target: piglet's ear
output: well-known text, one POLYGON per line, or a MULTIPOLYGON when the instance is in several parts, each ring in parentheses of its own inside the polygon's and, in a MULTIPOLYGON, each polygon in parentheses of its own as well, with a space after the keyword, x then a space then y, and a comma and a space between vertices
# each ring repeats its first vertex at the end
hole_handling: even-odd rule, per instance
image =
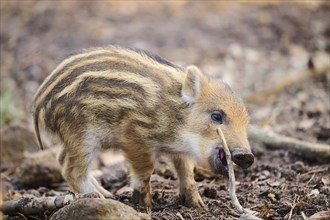
POLYGON ((195 66, 189 66, 185 69, 186 75, 186 77, 183 83, 182 90, 182 99, 189 104, 194 104, 200 93, 202 87, 206 79, 203 73, 195 66))

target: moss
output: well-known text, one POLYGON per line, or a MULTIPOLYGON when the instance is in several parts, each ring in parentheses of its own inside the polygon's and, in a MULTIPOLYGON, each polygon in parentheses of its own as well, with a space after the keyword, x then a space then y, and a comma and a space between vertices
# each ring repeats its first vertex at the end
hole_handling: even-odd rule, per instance
POLYGON ((12 95, 8 92, 5 92, 0 95, 0 127, 10 122, 14 119, 21 116, 22 115, 22 111, 16 105, 12 95))

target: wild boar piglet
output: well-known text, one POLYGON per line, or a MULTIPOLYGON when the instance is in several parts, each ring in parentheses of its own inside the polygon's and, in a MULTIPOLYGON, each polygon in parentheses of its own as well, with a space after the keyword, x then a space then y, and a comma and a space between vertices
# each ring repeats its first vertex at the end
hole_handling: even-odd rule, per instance
POLYGON ((209 78, 194 66, 182 68, 159 56, 143 50, 122 48, 115 46, 84 50, 63 60, 44 81, 34 97, 34 119, 37 138, 41 148, 43 148, 39 132, 39 123, 60 139, 63 144, 63 149, 59 157, 63 175, 73 191, 79 193, 97 192, 103 197, 111 197, 110 193, 101 186, 89 172, 93 157, 98 150, 120 148, 128 161, 130 168, 131 184, 133 188, 132 200, 140 205, 151 206, 152 201, 151 196, 150 179, 157 155, 168 154, 173 160, 180 182, 179 198, 184 205, 198 207, 203 205, 194 180, 193 167, 195 162, 217 173, 227 173, 227 164, 224 151, 217 135, 216 128, 220 125, 232 154, 232 160, 241 168, 248 168, 254 160, 247 137, 248 113, 241 99, 224 82, 209 78))

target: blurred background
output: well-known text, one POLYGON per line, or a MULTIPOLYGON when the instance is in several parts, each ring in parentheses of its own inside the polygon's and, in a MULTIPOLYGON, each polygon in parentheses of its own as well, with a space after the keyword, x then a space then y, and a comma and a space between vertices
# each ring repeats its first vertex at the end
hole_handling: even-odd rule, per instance
POLYGON ((311 76, 305 74, 306 70, 314 68, 317 62, 326 62, 330 52, 330 1, 261 1, 257 2, 195 1, 40 1, 9 1, 1 0, 0 58, 1 84, 0 93, 2 162, 9 164, 22 157, 21 152, 28 150, 38 150, 33 134, 32 115, 30 111, 32 97, 45 78, 68 53, 84 48, 105 46, 112 44, 149 50, 175 63, 183 66, 194 64, 210 76, 224 79, 245 99, 251 115, 252 123, 271 128, 277 132, 306 141, 330 144, 330 104, 329 89, 330 81, 329 70, 324 74, 318 74, 311 76))
MULTIPOLYGON (((163 1, 159 2, 147 1, 55 1, 1 1, 1 127, 16 119, 30 120, 32 115, 28 114, 32 97, 44 79, 67 54, 83 48, 103 46, 112 44, 149 50, 164 57, 173 62, 183 66, 191 64, 197 65, 207 74, 222 78, 230 84, 245 98, 251 98, 267 88, 285 80, 289 74, 305 69, 309 59, 318 51, 329 53, 329 37, 330 33, 329 4, 324 1, 315 0, 296 3, 288 1, 264 1, 257 3, 231 3, 224 1, 205 2, 191 1, 163 1)), ((253 121, 269 125, 276 125, 275 129, 279 131, 285 130, 289 133, 298 129, 300 120, 308 120, 301 111, 316 111, 321 126, 329 127, 328 76, 324 76, 318 79, 308 79, 291 87, 271 100, 267 100, 255 111, 252 100, 250 107, 253 121)), ((312 122, 306 122, 309 128, 313 129, 312 122)), ((300 135, 301 138, 317 139, 300 135)), ((299 136, 299 130, 293 133, 299 136)), ((330 141, 322 138, 319 141, 330 141)))

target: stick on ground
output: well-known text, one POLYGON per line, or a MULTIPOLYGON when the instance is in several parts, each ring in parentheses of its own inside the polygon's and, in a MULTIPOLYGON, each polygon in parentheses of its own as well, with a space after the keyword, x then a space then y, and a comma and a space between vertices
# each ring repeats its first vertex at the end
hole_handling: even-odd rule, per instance
POLYGON ((295 139, 296 138, 287 137, 283 135, 278 134, 270 130, 267 130, 251 124, 248 128, 248 135, 251 140, 257 141, 263 143, 266 147, 274 149, 283 148, 289 150, 293 150, 297 152, 305 153, 301 155, 305 157, 315 158, 315 155, 326 159, 330 159, 330 145, 316 143, 312 143, 295 139))
POLYGON ((236 195, 235 178, 232 160, 231 159, 231 154, 228 147, 224 136, 222 131, 220 127, 217 130, 217 132, 221 141, 223 145, 224 151, 226 155, 226 158, 228 166, 229 184, 229 192, 231 200, 236 209, 238 210, 241 215, 239 219, 243 219, 248 220, 246 219, 253 220, 259 220, 261 219, 249 213, 248 212, 248 211, 243 208, 239 202, 236 195))
POLYGON ((29 216, 29 215, 40 214, 46 211, 46 210, 53 211, 57 210, 69 204, 74 200, 73 195, 67 195, 63 196, 45 197, 38 198, 34 197, 28 198, 24 198, 17 200, 9 201, 5 201, 1 207, 1 211, 6 215, 15 215, 18 213, 29 216))

